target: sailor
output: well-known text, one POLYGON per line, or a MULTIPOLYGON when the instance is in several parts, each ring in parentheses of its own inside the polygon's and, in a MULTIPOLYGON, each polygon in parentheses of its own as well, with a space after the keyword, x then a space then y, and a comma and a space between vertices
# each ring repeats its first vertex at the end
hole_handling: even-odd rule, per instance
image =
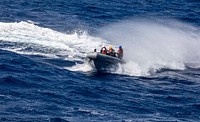
POLYGON ((118 58, 122 59, 123 57, 123 50, 122 46, 119 46, 117 53, 118 58))
POLYGON ((116 57, 116 54, 113 48, 111 47, 113 46, 109 46, 108 55, 115 57, 116 57))
POLYGON ((105 54, 107 54, 107 50, 105 46, 103 46, 100 51, 100 53, 105 54))

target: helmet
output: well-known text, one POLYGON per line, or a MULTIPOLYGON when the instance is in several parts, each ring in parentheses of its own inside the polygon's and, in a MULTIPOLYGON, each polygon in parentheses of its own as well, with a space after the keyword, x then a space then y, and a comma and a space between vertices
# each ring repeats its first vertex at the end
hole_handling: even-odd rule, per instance
POLYGON ((120 50, 122 47, 123 46, 119 46, 120 50))
POLYGON ((112 49, 112 46, 110 44, 109 49, 112 49))

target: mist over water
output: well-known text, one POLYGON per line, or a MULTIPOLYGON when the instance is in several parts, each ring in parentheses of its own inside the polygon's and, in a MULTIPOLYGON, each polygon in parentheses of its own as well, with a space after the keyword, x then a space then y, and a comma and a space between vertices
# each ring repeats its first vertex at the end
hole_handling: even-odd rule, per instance
POLYGON ((148 75, 157 71, 163 68, 172 69, 181 69, 179 70, 185 69, 185 63, 200 63, 200 36, 199 28, 195 27, 191 25, 174 20, 163 20, 159 19, 155 20, 135 19, 133 20, 129 20, 116 23, 105 27, 100 30, 100 36, 105 39, 116 45, 122 45, 124 49, 124 57, 127 62, 123 67, 122 73, 133 75, 148 75))

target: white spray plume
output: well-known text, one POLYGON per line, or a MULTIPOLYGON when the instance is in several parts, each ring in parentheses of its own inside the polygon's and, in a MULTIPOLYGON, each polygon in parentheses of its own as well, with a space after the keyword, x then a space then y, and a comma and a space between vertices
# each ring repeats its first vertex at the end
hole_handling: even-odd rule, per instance
POLYGON ((191 62, 200 63, 200 34, 198 28, 191 25, 180 22, 173 20, 146 20, 136 19, 134 20, 124 21, 113 24, 102 29, 100 36, 108 40, 112 41, 113 44, 122 45, 124 49, 124 57, 127 62, 123 67, 123 73, 127 74, 136 75, 149 75, 152 71, 154 72, 162 68, 177 69, 185 69, 185 63, 191 62))

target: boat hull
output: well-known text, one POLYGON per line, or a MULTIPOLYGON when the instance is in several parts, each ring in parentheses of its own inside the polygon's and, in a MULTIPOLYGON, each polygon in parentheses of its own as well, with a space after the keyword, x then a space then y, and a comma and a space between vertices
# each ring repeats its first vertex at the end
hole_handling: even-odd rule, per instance
POLYGON ((117 69, 118 64, 126 63, 124 62, 125 61, 116 57, 114 57, 107 55, 96 52, 91 52, 93 53, 88 53, 87 55, 87 59, 90 65, 96 69, 99 70, 104 70, 113 69, 117 69))

